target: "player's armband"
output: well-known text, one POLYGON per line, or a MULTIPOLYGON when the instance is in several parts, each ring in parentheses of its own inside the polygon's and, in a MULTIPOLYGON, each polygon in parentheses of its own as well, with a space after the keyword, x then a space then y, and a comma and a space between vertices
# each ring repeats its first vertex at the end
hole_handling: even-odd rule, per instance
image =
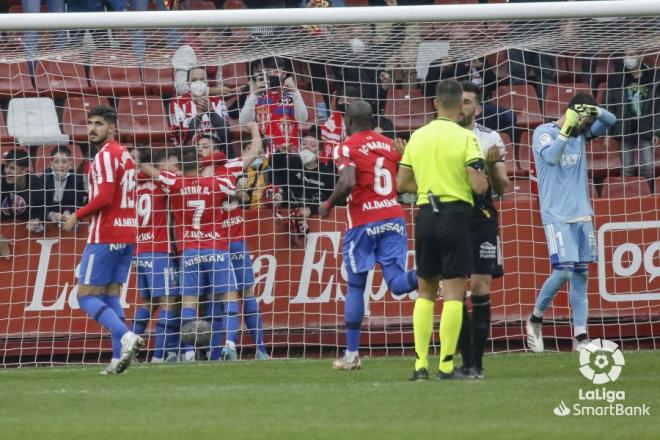
POLYGON ((478 158, 466 163, 468 164, 465 165, 473 168, 479 171, 483 170, 485 166, 485 162, 483 158, 478 158))

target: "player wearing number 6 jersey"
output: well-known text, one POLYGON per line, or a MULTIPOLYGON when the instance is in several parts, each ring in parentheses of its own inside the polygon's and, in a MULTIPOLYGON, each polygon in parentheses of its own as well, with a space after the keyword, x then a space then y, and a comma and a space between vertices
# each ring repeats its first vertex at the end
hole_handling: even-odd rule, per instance
MULTIPOLYGON (((203 175, 197 151, 194 147, 185 147, 182 154, 182 177, 165 171, 160 173, 152 166, 143 163, 140 168, 148 175, 158 178, 168 189, 170 203, 174 218, 177 241, 182 245, 180 288, 182 297, 181 326, 197 318, 198 297, 209 292, 212 296, 210 316, 214 323, 211 339, 216 341, 223 328, 216 324, 221 323, 223 318, 223 310, 235 310, 237 313, 227 313, 225 328, 227 339, 235 340, 235 334, 239 327, 236 281, 231 267, 228 239, 221 226, 223 218, 222 203, 235 192, 229 179, 203 175)), ((182 346, 185 361, 194 359, 194 348, 190 346, 182 346)))
POLYGON ((89 202, 66 220, 62 228, 69 232, 75 227, 79 218, 90 217, 89 235, 79 268, 78 300, 81 308, 96 321, 111 332, 113 345, 113 357, 111 363, 102 373, 121 373, 130 365, 131 359, 144 344, 142 338, 130 331, 124 323, 124 314, 119 298, 121 287, 126 281, 129 273, 137 230, 135 203, 135 166, 128 151, 114 140, 117 115, 112 107, 98 106, 89 111, 87 127, 91 147, 99 148, 89 172, 89 202))
POLYGON ((358 352, 361 325, 364 315, 364 292, 368 273, 378 262, 381 266, 386 283, 395 295, 402 295, 417 288, 416 270, 405 271, 408 247, 404 212, 397 200, 395 177, 398 163, 401 157, 392 140, 373 131, 371 105, 364 101, 354 101, 349 105, 346 118, 350 136, 343 143, 335 148, 334 157, 340 176, 333 193, 318 209, 322 217, 327 216, 334 203, 348 196, 348 229, 344 235, 343 252, 344 264, 348 273, 348 293, 345 306, 345 319, 347 348, 344 356, 333 363, 333 369, 351 370, 362 368, 358 352))
MULTIPOLYGON (((138 231, 137 250, 135 259, 137 276, 137 283, 145 305, 137 307, 134 317, 132 332, 141 335, 145 332, 154 311, 158 308, 154 353, 151 363, 160 363, 164 361, 166 349, 168 354, 167 361, 175 361, 178 355, 178 334, 179 320, 177 306, 179 299, 176 264, 171 254, 169 211, 167 189, 162 182, 154 180, 144 173, 140 172, 137 177, 137 209, 138 231)), ((163 170, 165 158, 162 151, 140 150, 139 163, 155 163, 159 169, 163 170)))

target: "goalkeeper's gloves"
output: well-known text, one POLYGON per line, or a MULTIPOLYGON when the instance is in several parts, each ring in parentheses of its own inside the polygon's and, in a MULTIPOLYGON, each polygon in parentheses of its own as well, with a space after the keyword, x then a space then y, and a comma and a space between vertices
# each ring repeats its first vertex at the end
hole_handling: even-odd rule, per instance
POLYGON ((599 108, 595 105, 581 104, 577 104, 572 107, 578 114, 581 117, 592 117, 597 118, 601 112, 599 108))
POLYGON ((565 140, 569 138, 575 129, 579 125, 580 119, 580 114, 571 105, 566 111, 564 117, 564 122, 560 130, 560 137, 565 140))

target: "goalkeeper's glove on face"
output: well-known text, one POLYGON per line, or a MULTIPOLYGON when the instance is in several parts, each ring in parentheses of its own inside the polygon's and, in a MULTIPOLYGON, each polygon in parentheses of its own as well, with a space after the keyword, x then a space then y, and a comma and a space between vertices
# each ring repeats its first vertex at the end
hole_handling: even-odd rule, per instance
POLYGON ((577 104, 571 107, 577 112, 580 117, 589 117, 598 118, 600 111, 599 107, 594 105, 582 104, 577 104))
POLYGON ((569 107, 566 111, 564 117, 564 122, 561 128, 560 133, 560 137, 565 140, 569 138, 573 133, 578 125, 580 121, 580 115, 573 107, 569 107))

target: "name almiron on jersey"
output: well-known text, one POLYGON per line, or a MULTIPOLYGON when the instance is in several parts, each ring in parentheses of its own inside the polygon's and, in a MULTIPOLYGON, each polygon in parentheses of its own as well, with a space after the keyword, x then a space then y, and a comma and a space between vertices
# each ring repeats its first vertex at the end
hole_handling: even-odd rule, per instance
POLYGON ((137 219, 133 218, 115 218, 113 222, 113 226, 118 227, 136 227, 138 226, 137 219))

